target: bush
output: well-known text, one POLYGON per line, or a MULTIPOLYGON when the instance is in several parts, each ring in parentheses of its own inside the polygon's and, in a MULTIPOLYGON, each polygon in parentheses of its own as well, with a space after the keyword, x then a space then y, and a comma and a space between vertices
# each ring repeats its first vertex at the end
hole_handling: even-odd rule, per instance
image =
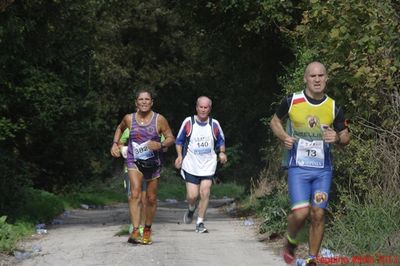
POLYGON ((10 151, 4 150, 0 148, 0 214, 7 215, 8 219, 13 220, 17 214, 16 212, 22 203, 20 198, 24 198, 25 188, 31 184, 30 179, 35 176, 35 172, 29 163, 16 159, 10 151))
POLYGON ((3 216, 1 217, 0 218, 0 252, 9 252, 13 250, 18 240, 29 233, 32 233, 34 227, 28 224, 19 222, 14 225, 6 223, 7 217, 8 216, 3 216))
POLYGON ((364 254, 382 254, 391 255, 400 253, 400 226, 398 222, 400 215, 400 200, 391 198, 382 198, 380 194, 375 194, 375 196, 371 196, 365 203, 361 203, 349 201, 346 207, 346 211, 344 214, 336 213, 332 225, 327 228, 326 233, 325 242, 329 248, 347 255, 364 254))
POLYGON ((263 233, 267 232, 281 234, 285 232, 287 228, 287 217, 290 211, 290 204, 288 195, 286 190, 282 190, 274 189, 272 193, 262 198, 259 203, 262 207, 261 214, 260 214, 263 221, 260 227, 260 232, 263 233))
POLYGON ((60 214, 64 211, 64 203, 60 197, 45 191, 29 188, 25 189, 23 199, 21 200, 23 204, 19 207, 18 211, 20 219, 34 223, 45 223, 52 220, 55 217, 60 214))

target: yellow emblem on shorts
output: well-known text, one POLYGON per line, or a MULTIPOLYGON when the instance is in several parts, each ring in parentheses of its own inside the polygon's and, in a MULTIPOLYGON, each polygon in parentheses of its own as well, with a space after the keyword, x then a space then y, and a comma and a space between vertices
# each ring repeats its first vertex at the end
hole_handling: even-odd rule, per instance
POLYGON ((327 201, 328 197, 327 193, 325 192, 318 191, 314 193, 314 199, 313 199, 316 204, 320 204, 326 201, 327 201))

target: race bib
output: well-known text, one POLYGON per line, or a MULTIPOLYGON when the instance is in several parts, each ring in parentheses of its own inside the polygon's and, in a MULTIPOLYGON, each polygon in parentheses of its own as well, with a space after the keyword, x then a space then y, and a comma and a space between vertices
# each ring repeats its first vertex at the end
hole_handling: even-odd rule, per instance
POLYGON ((146 160, 155 156, 153 151, 149 149, 147 145, 149 141, 146 141, 145 143, 139 144, 135 142, 132 142, 132 144, 134 151, 134 156, 135 160, 139 160, 138 159, 142 160, 146 160))
POLYGON ((308 141, 303 139, 299 139, 297 149, 296 164, 299 166, 318 168, 324 168, 324 160, 325 162, 324 153, 324 144, 322 140, 308 141))
POLYGON ((194 138, 194 154, 198 155, 207 154, 211 153, 212 149, 212 147, 211 138, 207 137, 201 137, 197 138, 194 138))

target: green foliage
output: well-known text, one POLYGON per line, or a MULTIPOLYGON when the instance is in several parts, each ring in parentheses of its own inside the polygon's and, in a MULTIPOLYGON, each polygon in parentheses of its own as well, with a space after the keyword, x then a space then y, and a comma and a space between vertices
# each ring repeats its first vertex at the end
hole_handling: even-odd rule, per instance
POLYGON ((260 209, 257 211, 262 219, 262 223, 260 227, 260 232, 263 233, 267 232, 272 233, 276 233, 281 234, 285 232, 287 228, 287 217, 290 211, 290 205, 288 195, 286 190, 280 190, 275 189, 271 193, 266 195, 262 198, 258 200, 258 204, 260 209))
POLYGON ((236 181, 236 176, 234 172, 236 171, 237 167, 238 164, 246 165, 246 161, 243 157, 243 147, 242 143, 238 143, 238 144, 226 147, 226 154, 228 158, 228 162, 227 163, 223 165, 219 164, 217 167, 216 176, 223 181, 232 182, 236 181))
MULTIPOLYGON (((158 199, 163 200, 167 199, 186 200, 186 187, 185 183, 181 178, 178 173, 171 168, 165 168, 162 173, 158 189, 158 199)), ((212 185, 211 189, 211 193, 210 197, 220 199, 225 197, 232 198, 236 199, 241 198, 245 190, 244 186, 231 182, 225 182, 221 184, 216 184, 212 185)))
POLYGON ((374 194, 371 198, 367 200, 363 203, 351 201, 347 202, 345 214, 336 216, 332 224, 327 229, 327 234, 325 238, 326 245, 341 254, 351 255, 358 254, 382 254, 389 255, 398 254, 400 250, 400 227, 398 221, 400 214, 400 200, 393 198, 386 198, 378 194, 374 194))
POLYGON ((60 214, 64 211, 64 203, 60 197, 46 191, 29 188, 24 191, 24 196, 21 200, 21 205, 18 210, 20 220, 21 219, 33 223, 45 223, 51 221, 55 217, 60 214))
POLYGON ((18 240, 19 240, 23 237, 33 232, 33 226, 26 223, 20 222, 16 223, 15 225, 7 223, 7 216, 4 216, 0 217, 0 252, 9 252, 13 250, 18 240))
POLYGON ((245 191, 245 190, 244 186, 235 183, 225 182, 227 183, 213 185, 211 188, 211 194, 212 198, 218 198, 216 199, 227 198, 240 199, 243 195, 245 191))
POLYGON ((376 157, 371 156, 374 152, 374 147, 376 143, 373 138, 368 140, 368 137, 365 133, 363 128, 356 127, 352 127, 352 140, 349 145, 344 148, 346 149, 336 149, 334 153, 335 163, 334 165, 335 171, 333 182, 339 202, 345 203, 346 199, 356 197, 359 201, 365 199, 368 194, 372 192, 378 192, 381 188, 382 179, 377 178, 380 174, 381 165, 380 164, 376 157))
POLYGON ((163 200, 169 199, 184 200, 186 199, 186 189, 185 184, 184 182, 179 180, 179 177, 176 177, 176 181, 174 182, 168 181, 170 182, 164 182, 164 180, 160 181, 158 192, 158 199, 163 200))
POLYGON ((92 206, 103 206, 115 202, 126 202, 127 198, 125 193, 112 191, 87 192, 83 191, 83 192, 76 191, 68 194, 61 197, 64 203, 65 208, 77 208, 82 204, 86 204, 92 206))
POLYGON ((29 186, 30 182, 26 180, 30 175, 35 176, 36 172, 32 165, 24 161, 19 160, 13 156, 13 153, 7 150, 0 150, 0 213, 8 215, 10 219, 15 218, 17 208, 22 205, 21 199, 25 197, 25 188, 29 186))
POLYGON ((292 36, 296 39, 296 43, 300 44, 300 51, 306 51, 314 55, 314 60, 319 60, 327 65, 330 78, 329 87, 329 92, 339 103, 346 104, 347 111, 350 115, 357 114, 373 122, 383 123, 391 114, 385 111, 390 102, 383 104, 377 100, 383 97, 391 97, 396 89, 395 84, 399 84, 399 76, 394 74, 398 71, 400 64, 398 43, 400 39, 398 34, 399 20, 392 1, 363 1, 351 0, 342 2, 332 1, 317 1, 309 5, 308 9, 304 11, 301 24, 297 26, 292 36))

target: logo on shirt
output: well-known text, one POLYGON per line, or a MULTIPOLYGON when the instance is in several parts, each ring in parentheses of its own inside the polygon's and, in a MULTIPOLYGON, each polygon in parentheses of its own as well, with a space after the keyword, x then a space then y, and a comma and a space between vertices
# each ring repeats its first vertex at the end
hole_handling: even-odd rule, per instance
POLYGON ((308 116, 307 118, 308 124, 310 128, 313 128, 319 124, 319 120, 318 117, 314 116, 308 116))

